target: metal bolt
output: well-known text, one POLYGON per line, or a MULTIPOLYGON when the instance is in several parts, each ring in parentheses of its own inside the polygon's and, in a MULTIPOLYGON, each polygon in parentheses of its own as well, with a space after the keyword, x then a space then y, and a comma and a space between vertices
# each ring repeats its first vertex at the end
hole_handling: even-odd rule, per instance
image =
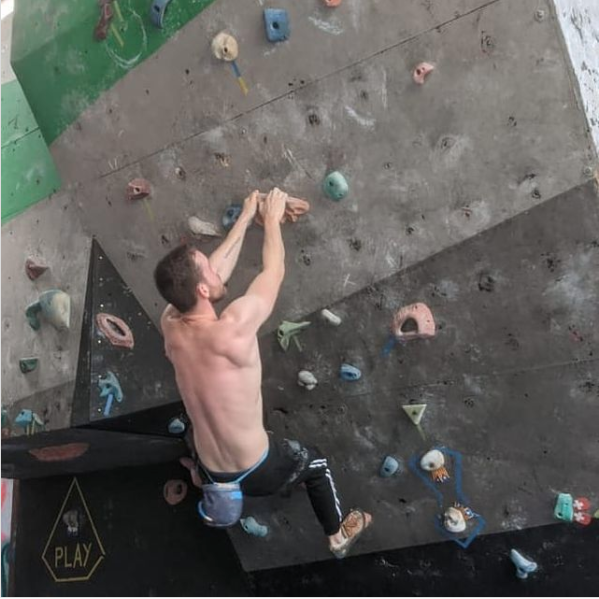
POLYGON ((587 166, 583 168, 583 175, 586 177, 592 177, 593 175, 593 168, 589 166, 587 166))
POLYGON ((534 16, 536 21, 540 22, 544 20, 546 15, 545 10, 542 10, 540 9, 536 11, 534 16))

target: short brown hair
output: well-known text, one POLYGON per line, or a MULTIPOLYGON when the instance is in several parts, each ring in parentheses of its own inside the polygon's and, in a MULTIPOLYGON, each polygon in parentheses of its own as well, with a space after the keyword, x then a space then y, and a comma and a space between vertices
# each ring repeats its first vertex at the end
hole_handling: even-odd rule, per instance
POLYGON ((177 247, 160 260, 154 271, 154 278, 156 286, 162 297, 176 308, 179 312, 184 313, 190 311, 197 303, 196 287, 202 278, 202 273, 194 259, 194 255, 197 249, 193 244, 186 243, 177 247))

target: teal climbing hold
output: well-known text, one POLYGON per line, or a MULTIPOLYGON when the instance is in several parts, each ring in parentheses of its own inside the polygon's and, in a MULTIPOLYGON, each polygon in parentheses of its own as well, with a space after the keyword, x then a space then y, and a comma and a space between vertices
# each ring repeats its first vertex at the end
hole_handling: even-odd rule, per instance
POLYGON ((253 536, 261 537, 265 537, 269 532, 268 526, 259 524, 252 516, 240 519, 243 530, 247 533, 253 536))
POLYGON ((400 465, 399 461, 395 458, 391 456, 386 456, 381 466, 379 471, 379 475, 384 478, 387 478, 392 476, 400 470, 400 465))
POLYGON ((41 306, 38 300, 37 302, 30 304, 26 309, 26 317, 31 328, 36 331, 40 329, 41 325, 41 322, 39 317, 41 313, 41 306))
POLYGON ((38 358, 34 357, 24 358, 19 360, 19 366, 22 373, 26 374, 33 371, 37 368, 39 362, 38 358))
POLYGON ((326 196, 335 201, 338 201, 346 197, 349 191, 349 186, 343 174, 338 171, 335 171, 328 174, 324 180, 322 188, 326 196))
POLYGON ((48 322, 54 326, 57 330, 68 329, 70 324, 70 305, 71 301, 69 295, 60 290, 52 289, 44 292, 39 296, 39 300, 29 305, 26 309, 26 317, 31 328, 37 331, 41 328, 40 314, 42 314, 48 322))
POLYGON ((558 519, 568 522, 572 522, 574 517, 573 502, 573 497, 569 494, 563 493, 559 493, 557 499, 554 511, 554 516, 558 519))
POLYGON ((340 376, 343 380, 348 381, 358 381, 361 377, 361 371, 356 367, 346 363, 343 363, 340 368, 340 376))
POLYGON ((34 433, 37 426, 41 430, 44 426, 44 422, 36 413, 29 409, 22 409, 16 417, 14 421, 15 425, 16 425, 24 429, 27 435, 34 433))

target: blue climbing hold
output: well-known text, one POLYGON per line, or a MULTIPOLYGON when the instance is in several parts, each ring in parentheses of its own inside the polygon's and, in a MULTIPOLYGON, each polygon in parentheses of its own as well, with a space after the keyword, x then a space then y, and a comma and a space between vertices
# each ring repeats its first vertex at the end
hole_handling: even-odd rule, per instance
POLYGON ((33 414, 32 410, 26 409, 22 409, 16 417, 14 423, 18 426, 25 428, 33 422, 33 414))
POLYGON ((246 518, 242 518, 240 521, 244 531, 249 534, 253 536, 261 537, 265 537, 269 532, 268 526, 259 524, 252 516, 246 518))
POLYGON ((167 7, 171 0, 153 0, 151 5, 150 16, 152 22, 156 27, 161 28, 163 27, 164 18, 167 7))
POLYGON ((177 435, 185 433, 187 427, 185 423, 182 419, 178 417, 174 417, 169 421, 168 426, 168 431, 170 434, 177 435))
POLYGON ((98 382, 98 386, 100 389, 100 398, 107 397, 107 399, 103 414, 107 418, 110 414, 114 398, 120 403, 123 401, 123 393, 117 377, 112 371, 107 371, 107 376, 104 378, 99 378, 98 382))
POLYGON ((340 376, 342 380, 349 381, 358 381, 361 377, 361 371, 356 367, 346 363, 343 363, 340 368, 340 376))
POLYGON ((379 475, 384 478, 391 477, 400 470, 400 465, 399 461, 395 458, 391 456, 386 456, 380 468, 379 475))
POLYGON ((338 171, 335 171, 328 174, 325 178, 323 182, 322 188, 325 195, 334 201, 338 201, 346 197, 349 191, 349 185, 343 174, 338 171))
POLYGON ((516 567, 516 576, 521 579, 526 579, 530 573, 534 572, 538 569, 538 565, 533 561, 529 560, 516 550, 511 548, 510 554, 510 558, 516 567))
POLYGON ((283 9, 264 9, 264 17, 267 39, 271 42, 279 42, 287 40, 290 34, 290 28, 287 10, 283 9))
POLYGON ((222 224, 226 231, 231 229, 234 225, 238 219, 242 211, 242 206, 238 204, 232 204, 226 209, 225 213, 222 218, 222 224))

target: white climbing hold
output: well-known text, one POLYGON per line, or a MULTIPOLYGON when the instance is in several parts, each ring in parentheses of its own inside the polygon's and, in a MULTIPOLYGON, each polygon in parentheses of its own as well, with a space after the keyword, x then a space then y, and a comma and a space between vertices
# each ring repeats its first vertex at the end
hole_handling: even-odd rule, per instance
POLYGON ((223 31, 216 35, 212 42, 212 52, 217 59, 231 62, 237 58, 239 50, 238 49, 238 44, 235 38, 225 31, 223 31))
POLYGON ((443 522, 445 529, 453 533, 460 533, 466 530, 466 520, 463 513, 458 509, 454 507, 450 507, 444 512, 443 522))
POLYGON ((401 406, 410 419, 415 425, 419 425, 421 421, 427 406, 427 404, 410 404, 401 406))
POLYGON ((321 318, 330 324, 334 326, 339 326, 343 320, 341 318, 329 310, 324 308, 320 313, 321 318))
POLYGON ((188 220, 188 226, 191 232, 195 235, 201 236, 218 237, 222 237, 222 235, 217 227, 211 223, 202 220, 195 216, 191 216, 188 220))
POLYGON ((444 467, 445 463, 445 459, 443 454, 440 450, 433 449, 426 453, 422 458, 420 462, 420 467, 424 470, 432 472, 444 467))
POLYGON ((306 370, 303 370, 298 373, 298 377, 297 381, 299 386, 303 387, 309 390, 313 390, 316 386, 318 382, 315 376, 311 372, 306 370))

